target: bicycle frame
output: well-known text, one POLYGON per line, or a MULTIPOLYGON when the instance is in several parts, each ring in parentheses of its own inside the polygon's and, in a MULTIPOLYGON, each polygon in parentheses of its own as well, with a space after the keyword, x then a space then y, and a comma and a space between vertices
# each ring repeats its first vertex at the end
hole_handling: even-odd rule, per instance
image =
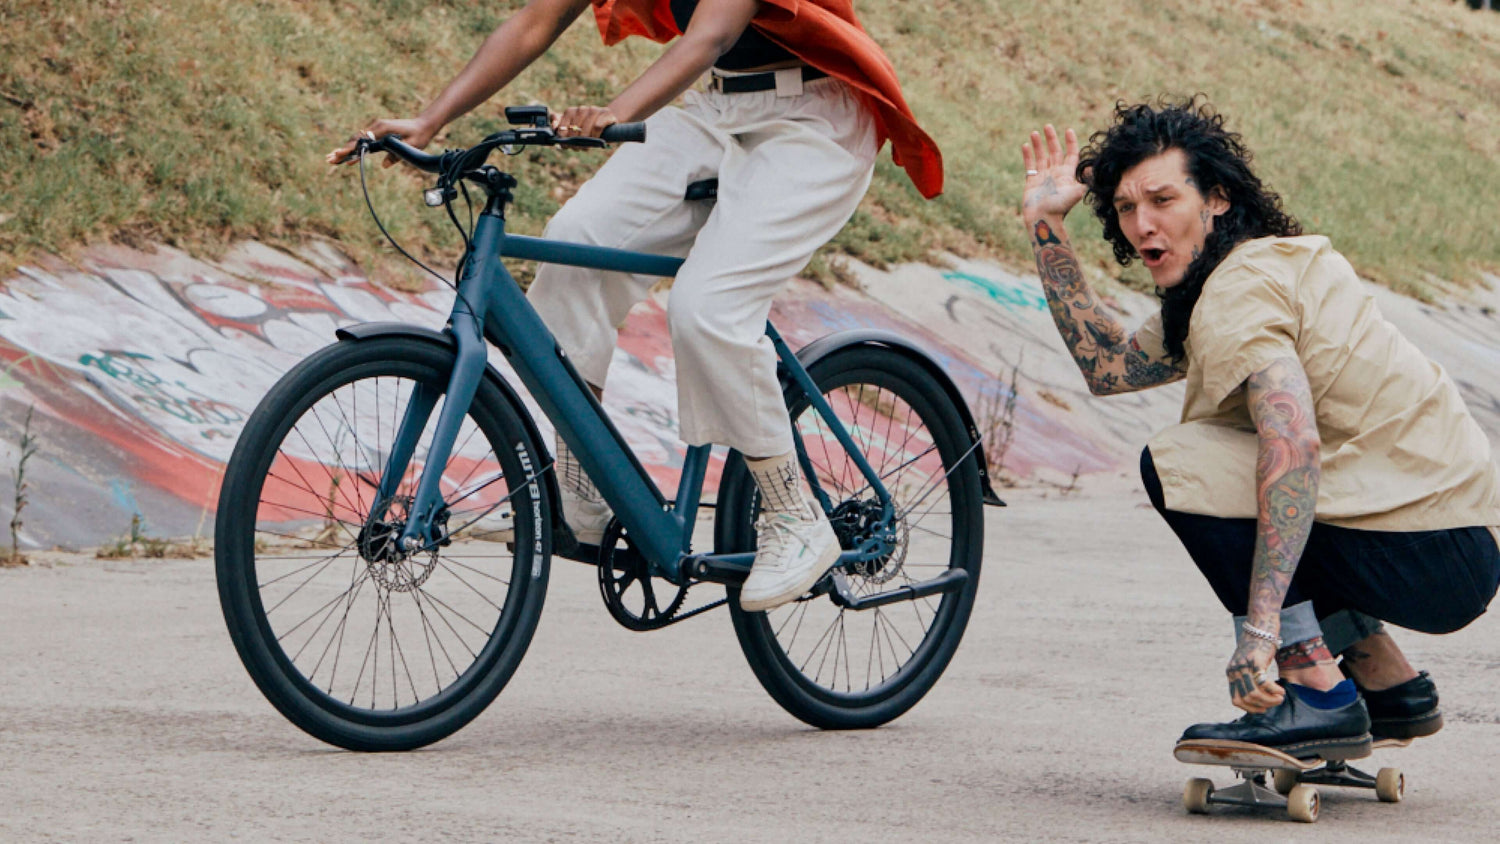
MULTIPOLYGON (((434 526, 443 505, 439 484, 461 423, 473 399, 487 362, 486 338, 501 350, 522 382, 575 455, 655 574, 680 585, 690 579, 716 579, 747 571, 754 554, 690 555, 690 543, 712 445, 689 446, 675 499, 669 501, 663 496, 505 267, 503 257, 604 270, 674 277, 684 261, 678 258, 506 234, 503 214, 509 191, 493 192, 475 227, 472 246, 450 318, 458 355, 399 547, 410 553, 431 547, 443 538, 434 526)), ((842 552, 839 566, 887 555, 894 543, 894 509, 889 493, 790 348, 768 322, 766 329, 783 367, 852 458, 882 505, 882 523, 855 549, 842 552)), ((407 406, 379 487, 378 500, 390 501, 440 396, 419 387, 407 406)), ((818 503, 828 510, 832 505, 813 472, 800 435, 794 430, 796 452, 818 503)), ((541 497, 537 477, 552 466, 533 468, 524 450, 519 454, 534 496, 541 497)), ((545 530, 538 512, 534 533, 538 557, 545 530)))

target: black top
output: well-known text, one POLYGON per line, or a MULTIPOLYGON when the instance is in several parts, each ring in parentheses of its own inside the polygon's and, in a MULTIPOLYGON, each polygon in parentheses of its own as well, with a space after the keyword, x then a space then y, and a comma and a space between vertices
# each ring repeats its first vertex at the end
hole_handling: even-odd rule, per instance
MULTIPOLYGON (((796 60, 796 56, 774 43, 753 27, 748 26, 733 46, 716 60, 715 67, 725 70, 736 71, 796 60)), ((679 29, 685 32, 699 0, 670 0, 670 10, 679 29)))

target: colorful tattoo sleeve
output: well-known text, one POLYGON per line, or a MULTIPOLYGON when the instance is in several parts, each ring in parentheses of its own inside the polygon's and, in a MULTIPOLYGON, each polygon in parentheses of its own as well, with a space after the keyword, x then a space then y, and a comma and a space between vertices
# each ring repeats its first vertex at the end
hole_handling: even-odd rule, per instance
POLYGON ((1257 475, 1258 531, 1249 592, 1249 617, 1254 625, 1278 615, 1312 529, 1320 477, 1320 445, 1310 387, 1299 361, 1291 357, 1276 360, 1247 380, 1247 403, 1259 437, 1257 475))
POLYGON ((1115 318, 1106 311, 1085 279, 1076 257, 1060 228, 1040 219, 1033 226, 1031 240, 1049 309, 1062 338, 1093 393, 1102 395, 1134 391, 1179 380, 1186 371, 1168 359, 1154 358, 1143 350, 1133 335, 1129 337, 1115 318))

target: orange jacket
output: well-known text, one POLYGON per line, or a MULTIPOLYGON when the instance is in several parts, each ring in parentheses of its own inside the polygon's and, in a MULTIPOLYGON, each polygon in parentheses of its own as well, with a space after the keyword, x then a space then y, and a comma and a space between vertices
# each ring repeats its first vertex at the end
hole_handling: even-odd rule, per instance
MULTIPOLYGON (((879 144, 890 138, 895 162, 903 167, 924 197, 931 198, 941 193, 943 185, 942 155, 933 140, 919 127, 902 94, 893 65, 855 18, 851 0, 763 0, 761 10, 750 23, 766 36, 808 64, 854 87, 875 116, 879 144)), ((669 0, 592 0, 596 19, 606 46, 636 34, 664 43, 681 34, 670 11, 669 0)))

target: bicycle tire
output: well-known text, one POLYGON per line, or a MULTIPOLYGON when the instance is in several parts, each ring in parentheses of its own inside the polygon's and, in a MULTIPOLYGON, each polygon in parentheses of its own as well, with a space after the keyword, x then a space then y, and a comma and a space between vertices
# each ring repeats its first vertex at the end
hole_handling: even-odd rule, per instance
MULTIPOLYGON (((961 641, 977 590, 983 545, 983 499, 976 454, 962 418, 948 393, 914 359, 889 348, 861 344, 833 352, 808 367, 811 376, 892 492, 899 515, 902 556, 898 567, 894 557, 846 574, 852 590, 862 596, 937 576, 956 567, 969 573, 964 587, 951 593, 859 612, 840 608, 827 597, 808 598, 767 612, 746 612, 738 606, 738 589, 728 589, 733 627, 750 667, 765 690, 794 717, 821 729, 873 728, 902 715, 924 697, 944 671, 961 641), (930 484, 929 497, 942 490, 950 505, 945 521, 950 542, 945 560, 909 557, 914 530, 925 554, 934 545, 929 535, 939 521, 921 524, 937 506, 927 499, 913 501, 930 484), (848 645, 848 617, 853 612, 856 624, 870 627, 863 689, 848 667, 858 648, 848 645), (804 654, 797 651, 798 636, 812 614, 829 619, 813 643, 804 654), (907 609, 916 616, 921 640, 911 645, 893 617, 907 609), (887 675, 885 660, 897 661, 904 649, 906 657, 887 675), (872 683, 870 661, 878 661, 881 676, 872 683), (916 421, 927 434, 914 433, 916 421), (844 674, 840 689, 840 650, 844 674), (833 671, 825 673, 831 655, 833 671)), ((854 498, 857 470, 821 427, 825 425, 798 388, 788 387, 789 410, 821 481, 836 505, 854 498)), ((759 498, 740 455, 734 454, 725 468, 717 512, 716 551, 745 552, 755 548, 754 522, 759 498)))
POLYGON ((232 640, 247 671, 269 702, 295 725, 326 743, 357 751, 393 751, 420 747, 450 735, 477 717, 509 681, 523 658, 541 615, 550 568, 549 503, 534 477, 548 461, 516 409, 489 379, 482 379, 445 470, 445 509, 454 535, 451 544, 398 561, 381 560, 375 538, 398 530, 443 400, 432 413, 409 467, 390 502, 374 501, 390 440, 416 384, 443 392, 456 355, 439 343, 399 336, 335 343, 305 359, 280 379, 251 414, 226 469, 217 510, 215 561, 221 605, 232 640), (352 648, 344 675, 339 674, 346 636, 352 648), (502 514, 510 506, 509 534, 502 514))

